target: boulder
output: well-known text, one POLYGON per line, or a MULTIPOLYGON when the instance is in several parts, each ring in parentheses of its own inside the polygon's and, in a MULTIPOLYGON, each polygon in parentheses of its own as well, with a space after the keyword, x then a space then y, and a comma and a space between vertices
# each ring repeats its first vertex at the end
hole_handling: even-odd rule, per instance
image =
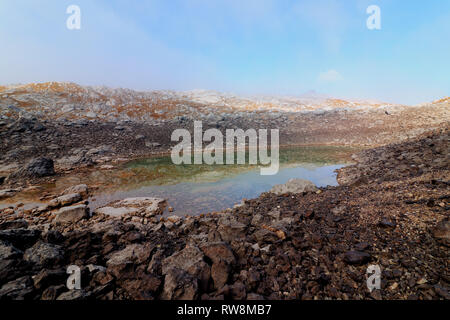
POLYGON ((99 208, 95 210, 95 213, 100 214, 102 214, 113 217, 120 217, 124 215, 133 215, 139 212, 139 209, 135 208, 131 208, 123 207, 117 208, 106 206, 108 207, 105 207, 99 208))
POLYGON ((138 244, 132 244, 121 250, 113 253, 109 259, 106 263, 108 272, 109 273, 117 278, 121 278, 128 272, 127 268, 136 264, 141 264, 150 258, 151 252, 151 248, 152 247, 138 244))
POLYGON ((200 246, 201 251, 213 262, 211 269, 211 277, 213 280, 215 289, 220 289, 225 286, 228 281, 232 265, 236 262, 236 260, 231 250, 227 244, 223 242, 215 242, 213 243, 205 243, 200 246))
POLYGON ((130 279, 120 282, 120 286, 124 289, 132 300, 151 300, 155 299, 160 287, 161 283, 160 279, 152 275, 142 274, 134 279, 130 279))
POLYGON ((68 276, 66 272, 66 270, 62 269, 53 270, 43 269, 36 275, 32 277, 33 279, 34 287, 39 290, 46 288, 52 285, 58 285, 65 284, 66 280, 68 276))
POLYGON ((22 251, 16 248, 9 243, 0 240, 0 285, 16 278, 23 275, 23 267, 25 267, 25 264, 22 259, 23 253, 22 251))
POLYGON ((128 198, 123 200, 115 201, 109 204, 104 207, 96 209, 96 212, 115 217, 118 217, 126 214, 133 215, 147 216, 148 217, 161 214, 163 213, 167 204, 166 200, 158 198, 142 197, 135 198, 128 198))
POLYGON ((165 277, 163 292, 162 291, 161 299, 166 300, 195 300, 198 295, 198 280, 187 272, 179 269, 170 269, 167 273, 165 277))
POLYGON ((89 218, 89 210, 87 206, 85 205, 78 205, 74 206, 66 207, 60 209, 57 213, 54 222, 56 224, 62 224, 75 223, 80 221, 85 218, 89 218))
POLYGON ((27 248, 32 246, 37 240, 40 237, 41 233, 39 230, 19 229, 12 229, 10 230, 6 230, 0 231, 0 240, 5 241, 10 243, 18 249, 23 250, 27 248))
POLYGON ((30 248, 25 251, 24 256, 25 261, 29 262, 35 265, 43 267, 51 267, 60 263, 63 259, 63 251, 60 246, 55 245, 39 241, 34 246, 30 248))
POLYGON ((56 286, 51 286, 44 290, 41 296, 41 300, 46 301, 52 301, 56 300, 58 296, 62 294, 63 292, 67 290, 67 289, 66 285, 54 285, 56 286))
POLYGON ((0 230, 19 229, 24 229, 28 228, 28 222, 22 219, 18 219, 20 220, 7 221, 0 224, 0 230))
POLYGON ((396 226, 397 225, 393 222, 387 219, 382 219, 378 224, 379 227, 384 228, 395 228, 396 226))
POLYGON ((234 217, 224 217, 219 220, 219 222, 218 231, 223 241, 231 242, 231 241, 239 239, 244 237, 245 236, 245 232, 247 227, 242 223, 236 221, 234 217))
POLYGON ((347 263, 353 265, 361 265, 366 263, 370 261, 371 256, 367 253, 358 251, 349 251, 345 253, 344 260, 347 263))
POLYGON ((292 179, 287 182, 288 183, 277 185, 276 185, 268 192, 273 193, 279 195, 289 193, 293 193, 295 194, 305 192, 314 192, 318 190, 318 188, 310 181, 302 179, 292 179))
POLYGON ((228 245, 224 242, 213 242, 211 243, 205 243, 200 245, 200 249, 204 254, 206 256, 214 263, 218 263, 223 262, 230 265, 234 264, 236 260, 232 251, 228 245))
POLYGON ((82 198, 80 194, 78 193, 72 193, 70 194, 66 194, 62 196, 56 198, 51 201, 50 200, 49 206, 54 208, 63 206, 67 206, 75 203, 80 201, 82 198))
POLYGON ((88 196, 89 192, 89 189, 87 185, 85 184, 81 184, 79 185, 74 186, 67 188, 68 189, 64 190, 63 195, 74 194, 78 194, 82 197, 84 198, 88 196))
POLYGON ((203 259, 204 257, 203 253, 195 246, 188 246, 182 250, 163 260, 162 263, 162 274, 166 275, 173 269, 177 269, 182 270, 186 272, 195 278, 199 280, 200 286, 205 290, 207 288, 210 276, 210 268, 203 259))
POLYGON ((214 288, 219 290, 220 289, 224 287, 227 283, 229 279, 231 270, 231 266, 223 261, 218 262, 214 263, 213 264, 211 268, 211 277, 213 281, 214 285, 214 288))
POLYGON ((25 276, 12 281, 7 283, 0 288, 0 300, 22 300, 29 299, 34 289, 32 280, 30 276, 25 276))
POLYGON ((450 219, 447 218, 439 222, 433 230, 433 235, 438 241, 447 246, 450 246, 450 219))
POLYGON ((3 189, 5 190, 0 190, 0 200, 1 200, 13 197, 18 191, 15 189, 3 189))
POLYGON ((64 240, 65 239, 64 237, 59 231, 55 230, 49 230, 43 234, 42 237, 46 242, 53 244, 61 244, 64 240))
POLYGON ((230 290, 231 296, 233 300, 244 300, 246 297, 246 290, 245 285, 240 281, 235 282, 230 288, 230 290))
POLYGON ((156 148, 161 147, 161 144, 156 142, 146 141, 145 144, 146 147, 149 148, 156 148))
POLYGON ((5 260, 14 259, 18 258, 22 256, 23 252, 14 247, 8 243, 0 240, 0 260, 5 260))
POLYGON ((78 155, 74 155, 72 156, 67 156, 56 160, 58 167, 64 170, 68 170, 73 168, 75 167, 93 165, 94 163, 91 158, 83 156, 78 155))
POLYGON ((44 158, 37 158, 39 159, 34 159, 29 162, 25 167, 21 169, 17 172, 12 175, 15 177, 25 177, 38 178, 42 177, 51 176, 55 174, 54 168, 54 164, 53 160, 44 158))

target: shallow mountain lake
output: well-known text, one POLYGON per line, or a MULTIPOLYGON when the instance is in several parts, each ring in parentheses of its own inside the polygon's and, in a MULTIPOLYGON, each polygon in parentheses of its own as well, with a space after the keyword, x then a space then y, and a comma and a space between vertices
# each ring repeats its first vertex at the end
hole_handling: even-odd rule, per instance
POLYGON ((275 184, 282 184, 293 178, 300 178, 312 181, 317 187, 337 185, 335 169, 336 170, 350 163, 351 155, 360 149, 345 147, 318 146, 314 147, 289 147, 281 148, 279 154, 280 166, 279 171, 276 175, 264 176, 260 174, 260 167, 256 165, 173 165, 170 156, 162 157, 155 157, 131 161, 118 166, 112 170, 100 170, 94 167, 87 172, 75 173, 58 177, 54 183, 39 186, 33 191, 19 193, 12 198, 0 201, 0 208, 24 202, 26 206, 36 206, 43 203, 38 199, 46 194, 55 195, 59 194, 68 187, 79 184, 86 184, 90 187, 92 196, 89 200, 89 206, 92 211, 113 201, 133 197, 155 197, 167 199, 168 207, 174 207, 174 213, 170 212, 166 209, 165 215, 197 215, 210 212, 221 211, 241 203, 243 199, 257 198, 261 193, 269 191, 275 184))
POLYGON ((152 158, 132 161, 124 165, 120 170, 112 172, 95 172, 91 178, 97 181, 109 181, 110 188, 106 187, 90 199, 91 210, 107 204, 113 201, 131 197, 157 197, 167 199, 169 206, 174 208, 174 212, 169 214, 184 216, 224 210, 240 203, 244 198, 249 199, 258 197, 262 193, 268 191, 276 184, 282 184, 293 178, 301 178, 311 181, 318 186, 337 185, 335 170, 340 168, 349 163, 350 156, 357 149, 345 147, 290 147, 280 149, 280 169, 276 175, 264 176, 260 174, 260 167, 255 165, 174 165, 170 157, 152 158))

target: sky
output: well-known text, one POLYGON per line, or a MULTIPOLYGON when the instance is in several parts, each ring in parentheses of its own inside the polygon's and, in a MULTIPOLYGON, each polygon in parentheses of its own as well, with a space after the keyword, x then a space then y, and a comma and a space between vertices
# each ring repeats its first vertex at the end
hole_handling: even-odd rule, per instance
POLYGON ((0 0, 0 84, 58 81, 74 82, 83 85, 101 85, 142 90, 184 90, 203 89, 249 95, 298 95, 311 90, 337 97, 369 99, 395 103, 414 104, 436 100, 450 95, 450 0, 165 0, 0 0), (70 5, 77 5, 81 11, 81 30, 69 30, 65 24, 70 15, 65 12, 70 5), (378 5, 381 15, 381 30, 368 30, 366 23, 370 15, 366 11, 370 5, 378 5))

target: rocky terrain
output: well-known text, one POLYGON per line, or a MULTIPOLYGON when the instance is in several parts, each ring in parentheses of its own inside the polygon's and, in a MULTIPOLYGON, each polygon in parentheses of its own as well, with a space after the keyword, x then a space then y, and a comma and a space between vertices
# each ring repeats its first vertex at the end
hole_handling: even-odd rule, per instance
MULTIPOLYGON (((26 208, 21 204, 0 210, 0 299, 41 299, 45 300, 102 299, 252 299, 400 299, 427 300, 450 299, 449 243, 450 239, 449 202, 449 151, 448 100, 426 107, 444 115, 427 126, 440 128, 421 135, 427 124, 414 126, 414 139, 365 151, 355 157, 356 164, 339 171, 339 187, 316 188, 305 182, 292 180, 288 183, 232 209, 194 217, 156 218, 165 204, 163 199, 145 198, 125 199, 90 213, 86 205, 89 186, 72 186, 39 208, 26 208), (366 285, 366 270, 369 265, 379 265, 381 269, 381 289, 370 292, 366 285), (66 270, 69 265, 81 266, 82 290, 68 290, 66 270)), ((45 131, 34 128, 42 120, 31 120, 29 129, 11 134, 21 120, 4 120, 7 131, 2 131, 2 155, 9 160, 17 140, 28 139, 31 146, 40 148, 49 143, 46 139, 60 139, 55 147, 41 152, 46 155, 57 155, 57 148, 77 149, 83 144, 95 147, 89 140, 74 139, 71 145, 66 145, 63 136, 92 130, 97 124, 86 122, 70 125, 68 131, 62 130, 66 123, 56 124, 44 122, 45 131), (25 132, 42 135, 43 144, 37 145, 25 132)), ((52 173, 51 159, 37 159, 17 170, 17 178, 52 173)), ((401 126, 406 115, 373 112, 383 119, 386 131, 381 130, 380 136, 401 126)), ((370 132, 371 128, 365 127, 346 139, 357 139, 359 132, 370 132)), ((0 197, 7 197, 18 190, 8 189, 0 192, 0 197)), ((89 155, 106 156, 108 152, 88 150, 89 155)), ((125 135, 128 129, 111 128, 111 132, 125 135)), ((343 133, 350 129, 333 125, 329 128, 343 133)), ((330 144, 335 139, 341 141, 337 132, 327 138, 330 144)), ((422 119, 434 117, 435 112, 422 113, 422 119)), ((360 114, 348 112, 347 122, 360 114)), ((309 115, 323 120, 332 115, 309 115)), ((413 134, 403 128, 403 135, 413 134)), ((103 122, 105 127, 113 125, 103 122)))
MULTIPOLYGON (((5 181, 8 176, 20 170, 34 158, 47 158, 53 160, 57 174, 92 165, 111 165, 111 161, 118 161, 153 154, 168 153, 176 143, 169 140, 174 129, 183 128, 193 130, 193 120, 202 120, 205 130, 213 127, 221 130, 241 128, 280 129, 280 144, 285 145, 349 145, 367 147, 378 146, 411 138, 448 122, 450 118, 450 99, 446 98, 432 103, 414 106, 406 106, 375 102, 342 100, 315 94, 292 97, 244 97, 207 91, 175 92, 163 91, 141 92, 125 89, 114 89, 98 87, 84 87, 70 83, 54 83, 46 83, 0 87, 0 182, 5 181)), ((12 187, 22 183, 17 174, 11 176, 8 185, 12 187)))

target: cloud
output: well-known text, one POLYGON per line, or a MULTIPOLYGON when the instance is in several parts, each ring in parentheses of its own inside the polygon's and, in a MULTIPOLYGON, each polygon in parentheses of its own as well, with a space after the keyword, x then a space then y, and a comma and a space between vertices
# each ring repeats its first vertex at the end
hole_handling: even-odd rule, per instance
POLYGON ((333 69, 328 70, 328 71, 320 73, 318 77, 319 82, 337 82, 343 80, 343 78, 340 73, 333 69))

